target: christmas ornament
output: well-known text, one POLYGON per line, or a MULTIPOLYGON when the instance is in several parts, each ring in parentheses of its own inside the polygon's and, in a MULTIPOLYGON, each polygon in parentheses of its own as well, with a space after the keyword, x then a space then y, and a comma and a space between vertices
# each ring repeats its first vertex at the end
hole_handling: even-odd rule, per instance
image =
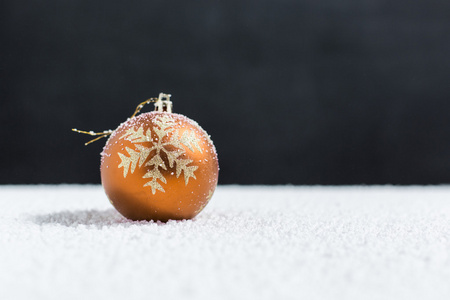
POLYGON ((101 155, 101 180, 105 191, 112 205, 125 217, 134 220, 155 220, 166 221, 170 219, 189 219, 195 217, 207 204, 211 198, 217 185, 218 177, 218 160, 214 145, 209 136, 196 122, 182 115, 173 113, 169 94, 160 93, 159 98, 151 98, 141 103, 131 117, 114 131, 109 130, 99 133, 89 132, 72 129, 76 132, 99 136, 86 144, 110 135, 101 155), (151 102, 155 102, 155 111, 138 115, 143 106, 151 102))

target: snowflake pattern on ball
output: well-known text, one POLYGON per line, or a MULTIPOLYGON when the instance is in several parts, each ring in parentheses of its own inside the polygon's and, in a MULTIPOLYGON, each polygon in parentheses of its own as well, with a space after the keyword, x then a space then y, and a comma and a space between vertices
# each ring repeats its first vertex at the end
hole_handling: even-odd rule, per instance
POLYGON ((186 152, 183 145, 195 153, 195 149, 202 153, 202 149, 199 145, 199 141, 194 132, 185 130, 180 137, 178 130, 174 129, 175 121, 168 115, 156 117, 154 121, 156 125, 153 130, 157 137, 157 139, 152 138, 152 132, 149 128, 145 133, 142 126, 136 130, 133 128, 128 129, 125 134, 120 137, 133 143, 136 149, 126 148, 129 156, 122 153, 118 153, 121 161, 117 168, 123 167, 123 175, 126 179, 128 172, 133 173, 137 167, 141 168, 143 165, 150 168, 143 177, 151 179, 144 186, 148 186, 152 188, 152 193, 155 194, 157 190, 165 192, 158 180, 164 183, 168 182, 159 169, 168 170, 166 169, 176 167, 176 176, 177 178, 183 173, 186 186, 190 178, 197 179, 194 173, 199 167, 191 164, 193 160, 181 157, 186 152), (161 156, 162 152, 167 156, 168 167, 161 156), (141 143, 151 143, 151 147, 146 147, 141 143), (164 141, 164 138, 173 133, 168 141, 164 141), (151 153, 155 153, 149 161, 147 160, 151 153))

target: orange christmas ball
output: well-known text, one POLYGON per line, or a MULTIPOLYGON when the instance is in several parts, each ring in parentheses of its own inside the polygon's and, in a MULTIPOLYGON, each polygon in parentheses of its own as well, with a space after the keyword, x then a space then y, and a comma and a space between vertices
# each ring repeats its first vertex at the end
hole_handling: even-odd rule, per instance
POLYGON ((194 121, 182 115, 161 110, 157 106, 157 111, 142 114, 129 120, 118 127, 112 134, 106 144, 102 153, 101 164, 101 178, 104 189, 112 205, 125 217, 134 220, 155 220, 166 221, 170 219, 176 220, 193 218, 204 208, 211 198, 217 185, 218 177, 218 160, 214 145, 206 132, 194 121))

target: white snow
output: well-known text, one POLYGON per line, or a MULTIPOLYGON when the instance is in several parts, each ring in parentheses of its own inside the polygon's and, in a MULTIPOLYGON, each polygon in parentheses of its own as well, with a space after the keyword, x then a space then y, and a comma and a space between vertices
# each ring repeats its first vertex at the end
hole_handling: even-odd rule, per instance
POLYGON ((196 219, 187 221, 171 221, 165 224, 150 222, 131 222, 120 216, 110 205, 100 186, 84 185, 57 185, 53 186, 0 186, 0 299, 259 299, 450 299, 450 187, 295 187, 291 186, 265 187, 219 186, 210 204, 196 219))

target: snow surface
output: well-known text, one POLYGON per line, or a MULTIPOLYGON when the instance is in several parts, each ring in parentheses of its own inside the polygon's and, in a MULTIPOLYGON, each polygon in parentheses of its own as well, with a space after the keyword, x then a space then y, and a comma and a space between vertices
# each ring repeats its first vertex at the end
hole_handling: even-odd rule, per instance
POLYGON ((56 186, 0 186, 0 299, 273 299, 450 299, 450 187, 295 187, 289 186, 263 187, 220 186, 207 208, 194 220, 163 223, 129 221, 120 216, 110 205, 100 186, 84 185, 60 185, 56 186))

